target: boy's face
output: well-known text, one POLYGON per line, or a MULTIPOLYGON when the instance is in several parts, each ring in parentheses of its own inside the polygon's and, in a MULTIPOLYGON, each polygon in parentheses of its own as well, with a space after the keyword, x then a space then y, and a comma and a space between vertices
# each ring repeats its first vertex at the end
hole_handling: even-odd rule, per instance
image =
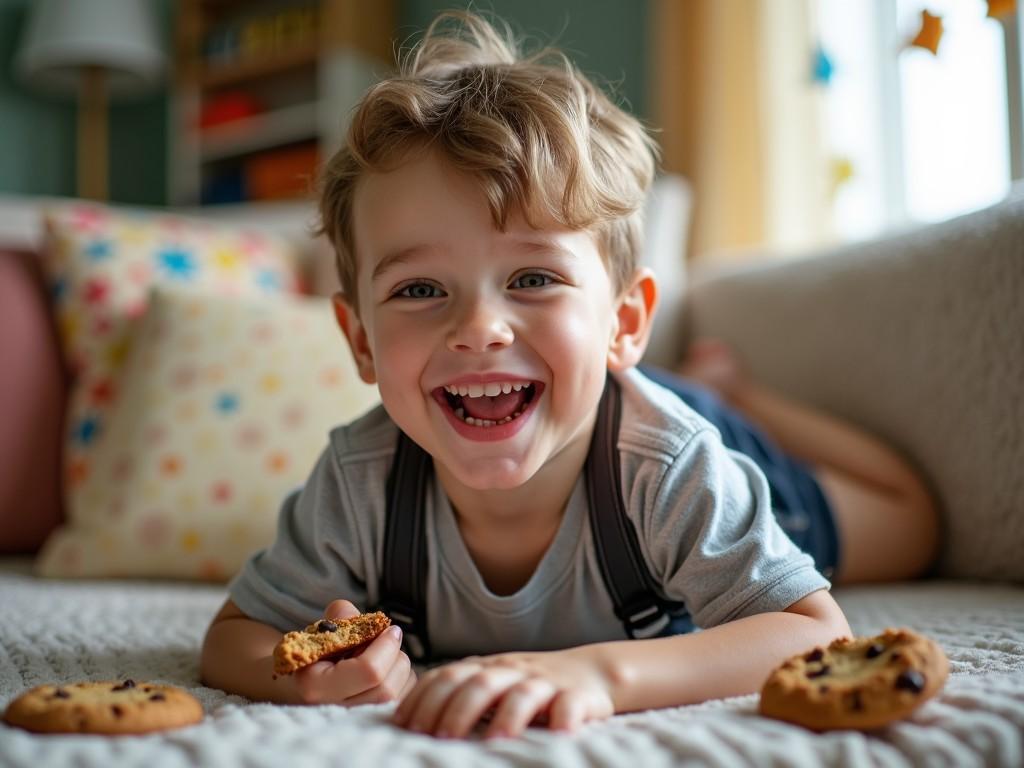
MULTIPOLYGON (((645 328, 622 349, 623 323, 633 326, 636 301, 617 297, 593 237, 587 232, 530 228, 520 216, 512 217, 504 233, 495 228, 481 188, 472 177, 456 171, 434 152, 423 152, 391 172, 371 175, 361 180, 354 199, 354 237, 358 261, 358 316, 338 298, 337 312, 364 380, 378 383, 383 404, 398 426, 435 458, 439 472, 474 490, 505 489, 522 485, 548 464, 567 466, 584 455, 608 367, 623 368, 636 363, 647 336, 645 328)), ((654 283, 646 277, 646 311, 653 309, 654 283)))

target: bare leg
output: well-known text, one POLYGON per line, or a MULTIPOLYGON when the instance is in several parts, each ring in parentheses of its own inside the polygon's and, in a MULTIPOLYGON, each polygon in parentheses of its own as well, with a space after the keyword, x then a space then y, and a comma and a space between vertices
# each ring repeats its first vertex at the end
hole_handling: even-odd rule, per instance
POLYGON ((876 437, 848 422, 787 398, 750 379, 729 346, 710 340, 695 342, 678 372, 710 387, 774 439, 782 449, 810 465, 834 511, 839 532, 842 556, 835 580, 840 583, 904 580, 920 575, 932 564, 938 545, 938 521, 936 507, 922 479, 899 454, 876 437))

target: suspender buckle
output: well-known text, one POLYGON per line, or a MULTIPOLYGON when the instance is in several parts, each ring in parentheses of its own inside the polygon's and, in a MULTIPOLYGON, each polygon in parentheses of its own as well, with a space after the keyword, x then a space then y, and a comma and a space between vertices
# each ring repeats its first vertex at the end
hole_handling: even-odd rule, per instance
POLYGON ((425 643, 418 630, 417 623, 412 612, 404 607, 397 607, 386 602, 382 609, 391 619, 393 623, 399 626, 402 630, 403 639, 402 644, 404 649, 412 660, 419 662, 425 660, 428 654, 425 643))
POLYGON ((625 609, 619 618, 623 621, 627 632, 632 639, 645 639, 659 636, 669 624, 671 619, 667 611, 660 604, 645 601, 641 605, 625 609))

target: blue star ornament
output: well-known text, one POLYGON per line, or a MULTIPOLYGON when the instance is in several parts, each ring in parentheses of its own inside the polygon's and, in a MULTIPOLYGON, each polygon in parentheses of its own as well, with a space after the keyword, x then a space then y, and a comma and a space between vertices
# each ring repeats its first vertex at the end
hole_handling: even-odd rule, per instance
POLYGON ((815 49, 812 56, 812 78, 815 83, 819 83, 823 85, 828 85, 833 77, 834 71, 834 64, 822 46, 818 44, 815 49))

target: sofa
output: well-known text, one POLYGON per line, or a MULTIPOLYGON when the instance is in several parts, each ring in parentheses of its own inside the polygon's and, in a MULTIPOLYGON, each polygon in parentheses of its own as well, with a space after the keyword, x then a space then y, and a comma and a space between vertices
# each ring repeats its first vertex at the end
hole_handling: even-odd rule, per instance
MULTIPOLYGON (((453 742, 397 731, 386 722, 391 707, 287 707, 255 703, 201 685, 197 655, 205 628, 225 596, 223 580, 115 573, 102 578, 39 576, 38 553, 66 516, 66 409, 73 380, 61 351, 52 311, 53 291, 40 264, 39 200, 0 199, 0 424, 0 544, 0 707, 28 687, 49 682, 130 677, 171 683, 192 691, 204 704, 206 720, 186 730, 129 738, 36 736, 0 724, 0 763, 13 766, 142 764, 163 765, 276 764, 343 759, 345 765, 779 765, 883 765, 1018 766, 1024 764, 1024 407, 1024 194, 1018 191, 992 208, 865 242, 689 275, 670 274, 669 307, 661 318, 652 362, 668 363, 681 356, 689 339, 710 336, 732 343, 755 376, 780 390, 846 417, 886 438, 923 472, 940 504, 944 529, 941 553, 930 576, 914 582, 836 588, 834 593, 856 634, 873 634, 888 626, 908 626, 936 638, 950 658, 951 676, 942 692, 907 719, 880 730, 815 733, 758 716, 756 694, 687 707, 620 715, 567 736, 535 729, 519 740, 453 742)), ((647 260, 672 272, 686 238, 687 193, 678 183, 661 187, 661 203, 652 205, 647 260)), ((237 226, 267 225, 303 242, 310 211, 240 212, 237 226)), ((323 244, 304 242, 310 286, 325 293, 323 244)))

